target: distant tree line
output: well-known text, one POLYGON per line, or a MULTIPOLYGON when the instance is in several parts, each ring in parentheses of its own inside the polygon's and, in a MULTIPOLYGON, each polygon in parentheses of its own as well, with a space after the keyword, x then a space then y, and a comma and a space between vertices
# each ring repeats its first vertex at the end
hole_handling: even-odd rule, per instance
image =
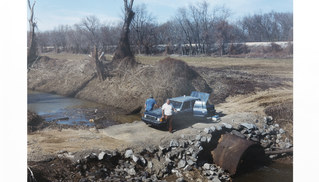
MULTIPOLYGON (((293 13, 288 13, 272 12, 260 14, 248 15, 237 21, 233 22, 229 21, 231 14, 230 10, 224 7, 218 7, 211 11, 208 10, 209 4, 205 1, 195 5, 191 5, 186 8, 181 8, 176 12, 175 17, 164 23, 157 23, 155 17, 148 12, 144 4, 133 7, 135 14, 131 24, 130 39, 131 48, 135 53, 146 54, 155 54, 159 53, 172 54, 194 55, 201 54, 211 54, 224 55, 226 48, 235 43, 250 42, 262 42, 293 41, 293 13)), ((49 51, 48 48, 57 52, 85 53, 86 54, 90 53, 93 45, 97 46, 98 50, 109 53, 113 53, 120 38, 120 34, 123 24, 102 24, 98 18, 94 16, 89 16, 82 19, 82 21, 72 26, 66 25, 61 25, 50 31, 38 32, 37 37, 38 46, 41 52, 49 51)))

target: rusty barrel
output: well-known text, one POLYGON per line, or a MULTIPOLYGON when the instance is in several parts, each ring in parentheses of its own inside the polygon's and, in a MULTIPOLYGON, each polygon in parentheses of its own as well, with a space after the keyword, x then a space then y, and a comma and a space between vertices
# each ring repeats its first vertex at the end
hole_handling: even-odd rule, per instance
POLYGON ((214 162, 215 163, 230 173, 230 175, 234 175, 245 171, 260 165, 265 162, 265 154, 263 149, 260 145, 255 142, 241 138, 235 135, 229 134, 223 134, 219 140, 216 148, 211 152, 214 162))

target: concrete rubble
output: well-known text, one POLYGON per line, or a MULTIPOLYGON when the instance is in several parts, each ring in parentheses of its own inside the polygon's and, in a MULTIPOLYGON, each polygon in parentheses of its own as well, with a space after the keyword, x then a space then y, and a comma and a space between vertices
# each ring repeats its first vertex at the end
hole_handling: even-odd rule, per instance
MULTIPOLYGON (((80 173, 82 177, 81 181, 96 181, 100 180, 111 181, 165 181, 165 178, 172 175, 176 175, 176 181, 192 181, 189 171, 199 171, 201 175, 209 181, 217 182, 218 181, 231 181, 229 174, 212 162, 212 159, 206 156, 213 148, 222 134, 229 133, 250 140, 260 143, 266 152, 281 149, 287 149, 292 147, 291 141, 284 136, 284 130, 277 124, 272 126, 271 117, 265 117, 265 122, 263 128, 258 128, 255 124, 243 123, 236 128, 229 124, 224 123, 220 124, 212 124, 212 126, 201 131, 196 135, 182 135, 178 138, 173 139, 158 146, 148 147, 135 153, 134 149, 129 149, 120 152, 116 151, 102 151, 98 154, 92 153, 76 161, 74 165, 76 170, 80 173)), ((58 158, 72 158, 72 155, 65 151, 59 153, 58 158)), ((267 156, 271 159, 279 158, 281 154, 277 154, 267 156)))

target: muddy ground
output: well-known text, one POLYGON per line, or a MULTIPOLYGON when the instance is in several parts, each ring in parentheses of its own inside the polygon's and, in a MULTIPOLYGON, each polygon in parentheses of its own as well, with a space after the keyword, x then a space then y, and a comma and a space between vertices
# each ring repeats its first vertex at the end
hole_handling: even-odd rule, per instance
MULTIPOLYGON (((229 123, 235 126, 243 122, 253 123, 261 127, 265 116, 269 115, 273 116, 275 123, 279 123, 282 128, 286 130, 285 135, 292 139, 293 117, 293 66, 292 59, 248 59, 216 58, 198 57, 200 58, 178 57, 186 62, 193 67, 213 90, 210 100, 215 106, 218 113, 222 116, 220 122, 229 123)), ((69 171, 71 169, 61 168, 58 167, 61 162, 51 157, 56 155, 62 151, 74 152, 78 158, 93 151, 106 150, 122 150, 129 147, 136 149, 150 145, 158 145, 162 142, 167 141, 173 138, 178 138, 182 134, 196 134, 198 130, 215 124, 210 122, 196 120, 186 123, 182 121, 175 122, 174 127, 177 130, 171 135, 167 131, 154 128, 148 126, 141 121, 136 121, 132 123, 126 123, 105 128, 101 127, 97 128, 64 127, 46 127, 28 134, 28 163, 36 170, 40 170, 42 163, 37 161, 49 160, 57 165, 57 169, 69 171)), ((152 65, 162 58, 152 57, 137 56, 137 60, 142 63, 152 65)), ((49 54, 53 59, 64 55, 59 55, 49 54)), ((65 55, 66 59, 72 58, 72 55, 65 55)), ((76 55, 77 59, 81 59, 81 55, 76 55)))

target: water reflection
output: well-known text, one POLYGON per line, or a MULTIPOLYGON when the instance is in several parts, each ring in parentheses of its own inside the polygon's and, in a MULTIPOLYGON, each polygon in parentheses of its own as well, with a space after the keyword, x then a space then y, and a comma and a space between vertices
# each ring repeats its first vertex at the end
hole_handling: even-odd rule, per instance
POLYGON ((275 162, 268 166, 265 166, 254 171, 247 173, 241 175, 234 178, 232 182, 278 182, 292 182, 293 180, 293 165, 291 164, 284 164, 275 162))
MULTIPOLYGON (((91 126, 95 124, 89 122, 89 120, 98 116, 94 111, 98 108, 100 110, 104 112, 99 114, 106 114, 109 109, 110 108, 100 104, 95 103, 74 98, 70 98, 57 95, 53 94, 37 92, 33 91, 28 91, 28 109, 36 113, 42 117, 48 122, 56 121, 58 124, 79 125, 87 125, 91 126)), ((112 125, 117 123, 111 120, 102 121, 109 123, 106 125, 112 125)))

